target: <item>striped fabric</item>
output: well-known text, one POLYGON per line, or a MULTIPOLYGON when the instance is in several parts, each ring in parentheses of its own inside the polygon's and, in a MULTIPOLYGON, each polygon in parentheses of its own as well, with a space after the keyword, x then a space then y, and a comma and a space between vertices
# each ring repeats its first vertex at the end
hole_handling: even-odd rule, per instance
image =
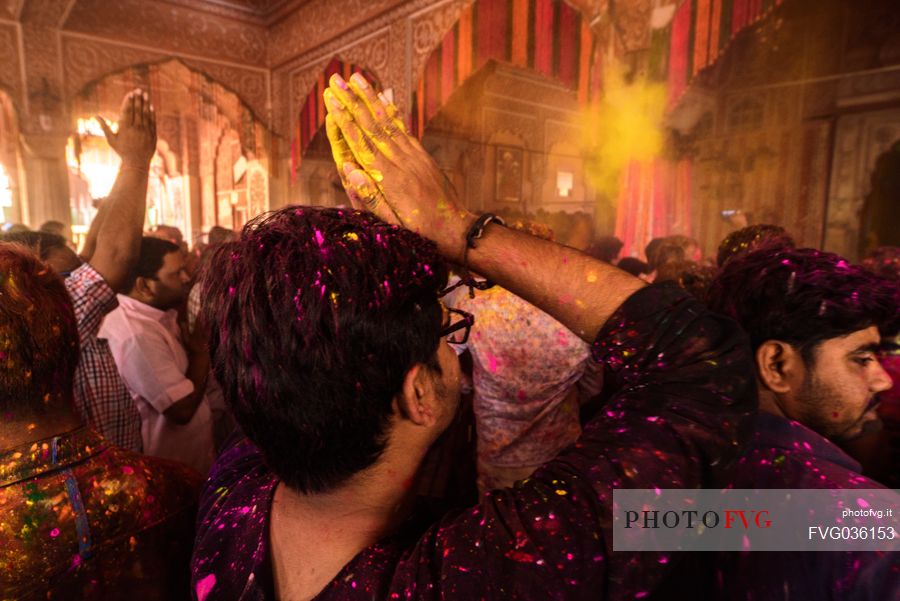
MULTIPOLYGON (((652 78, 666 83, 669 110, 675 109, 697 74, 717 60, 735 37, 767 16, 784 0, 683 0, 677 7, 671 21, 666 27, 651 32, 648 67, 652 78)), ((674 163, 661 158, 646 163, 632 162, 624 172, 617 205, 616 235, 624 242, 623 255, 639 256, 650 239, 677 233, 691 235, 691 189, 692 165, 688 158, 674 163)))
POLYGON ((784 0, 684 0, 678 8, 670 25, 661 32, 669 39, 668 54, 663 61, 658 53, 651 62, 651 72, 656 72, 658 77, 668 81, 670 106, 677 104, 694 76, 717 60, 736 36, 768 15, 773 9, 782 4, 784 0), (667 73, 661 73, 655 67, 663 64, 667 65, 667 73))
MULTIPOLYGON (((491 59, 532 70, 559 81, 577 92, 580 104, 585 105, 600 93, 601 65, 593 62, 593 38, 589 25, 578 10, 561 0, 478 0, 463 9, 459 19, 430 57, 413 97, 411 125, 414 134, 421 136, 426 125, 467 78, 491 59)), ((670 107, 678 102, 696 74, 716 61, 734 37, 766 16, 785 0, 683 0, 669 26, 651 36, 651 73, 668 83, 670 107)), ((324 122, 325 112, 322 93, 332 73, 341 73, 345 78, 358 71, 373 79, 361 66, 334 60, 326 68, 307 97, 299 113, 291 149, 292 174, 296 174, 304 153, 324 122)))
POLYGON ((432 53, 413 97, 412 132, 421 137, 427 123, 433 118, 455 90, 472 74, 491 60, 531 69, 576 91, 580 102, 585 105, 590 99, 596 80, 591 77, 593 38, 588 24, 579 11, 561 0, 478 0, 464 9, 454 27, 448 31, 439 47, 432 53))
POLYGON ((615 235, 624 242, 621 256, 642 256, 646 244, 653 238, 676 234, 691 235, 692 228, 691 217, 692 198, 691 183, 692 164, 688 158, 676 162, 658 158, 647 162, 632 161, 625 169, 617 201, 617 214, 615 235))

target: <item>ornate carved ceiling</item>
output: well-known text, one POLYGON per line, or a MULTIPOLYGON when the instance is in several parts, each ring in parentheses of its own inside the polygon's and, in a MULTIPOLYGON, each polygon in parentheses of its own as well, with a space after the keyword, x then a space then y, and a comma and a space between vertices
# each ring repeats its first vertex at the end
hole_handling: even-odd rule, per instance
POLYGON ((204 12, 224 16, 229 16, 241 19, 248 19, 261 23, 270 23, 297 9, 310 0, 156 0, 166 3, 184 6, 204 12))
MULTIPOLYGON (((466 6, 475 0, 0 0, 0 55, 13 60, 0 61, 0 82, 24 108, 43 98, 70 98, 108 73, 137 64, 151 63, 173 58, 212 77, 239 94, 255 113, 279 130, 288 131, 292 109, 302 103, 327 62, 333 58, 362 64, 383 81, 389 81, 401 106, 408 102, 429 55, 466 6), (25 79, 20 78, 20 63, 25 63, 25 79)), ((675 0, 564 0, 582 11, 596 27, 595 36, 609 30, 610 21, 615 21, 621 41, 646 38, 646 11, 654 2, 675 0)))
MULTIPOLYGON (((270 25, 296 11, 312 0, 143 0, 142 4, 157 4, 171 7, 188 9, 192 12, 202 13, 262 25, 270 25)), ((24 6, 31 0, 0 0, 0 20, 21 20, 24 6)), ((63 4, 73 6, 80 3, 80 0, 64 0, 63 4)), ((66 17, 67 12, 64 8, 57 16, 61 20, 66 17)), ((114 4, 107 1, 106 5, 114 4)))
MULTIPOLYGON (((266 31, 263 25, 250 23, 223 16, 204 13, 197 9, 166 2, 139 0, 118 0, 111 2, 104 0, 77 0, 71 10, 65 23, 64 30, 141 46, 250 65, 264 66, 266 53, 266 31)), ((201 4, 192 1, 191 5, 201 4)))
MULTIPOLYGON (((456 8, 457 2, 434 0, 430 2, 404 2, 400 0, 115 0, 0 0, 0 20, 34 21, 34 14, 43 15, 42 25, 60 27, 63 31, 158 50, 257 67, 275 68, 393 9, 413 5, 456 8)), ((651 0, 566 0, 585 14, 592 24, 605 23, 604 15, 612 15, 620 40, 626 48, 640 48, 647 37, 646 23, 651 0)))

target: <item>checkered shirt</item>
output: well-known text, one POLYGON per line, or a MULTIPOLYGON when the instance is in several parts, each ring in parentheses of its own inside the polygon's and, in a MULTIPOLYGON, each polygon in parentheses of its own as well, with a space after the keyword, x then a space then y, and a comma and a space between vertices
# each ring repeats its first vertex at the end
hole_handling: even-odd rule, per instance
POLYGON ((86 262, 64 281, 73 301, 80 339, 80 360, 74 376, 74 394, 76 405, 82 417, 89 426, 98 431, 113 444, 125 449, 140 452, 142 448, 141 427, 141 418, 134 400, 120 376, 106 340, 96 337, 105 316, 119 305, 115 293, 97 271, 86 262))

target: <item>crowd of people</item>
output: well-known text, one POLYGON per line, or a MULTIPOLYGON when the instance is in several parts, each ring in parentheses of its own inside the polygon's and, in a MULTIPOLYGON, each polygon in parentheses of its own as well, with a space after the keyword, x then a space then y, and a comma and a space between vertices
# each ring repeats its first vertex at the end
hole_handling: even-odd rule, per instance
POLYGON ((114 187, 101 205, 80 252, 71 247, 62 224, 0 233, 0 599, 685 599, 900 599, 900 560, 892 552, 774 553, 673 553, 612 551, 614 489, 885 489, 898 486, 900 396, 892 390, 892 375, 900 375, 900 250, 880 248, 860 266, 821 250, 799 247, 781 226, 750 225, 727 236, 712 263, 689 236, 651 240, 642 258, 621 256, 622 242, 611 236, 594 238, 582 216, 470 214, 389 102, 357 74, 347 81, 335 74, 325 92, 327 135, 352 208, 287 207, 255 218, 239 233, 215 227, 201 249, 189 249, 180 231, 163 225, 144 233, 149 164, 156 146, 156 116, 146 94, 137 90, 125 96, 117 132, 100 122, 122 163, 114 187))

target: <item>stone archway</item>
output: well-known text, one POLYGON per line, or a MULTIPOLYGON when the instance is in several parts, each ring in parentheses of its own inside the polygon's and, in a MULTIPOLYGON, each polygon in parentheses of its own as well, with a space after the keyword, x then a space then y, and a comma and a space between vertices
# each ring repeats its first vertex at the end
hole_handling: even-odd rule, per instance
POLYGON ((853 261, 859 260, 869 244, 863 229, 864 211, 867 197, 872 191, 873 177, 880 157, 887 154, 900 139, 900 108, 845 115, 839 118, 836 125, 831 181, 829 189, 824 244, 824 249, 842 255, 853 261))
POLYGON ((378 88, 382 88, 381 83, 372 71, 363 66, 333 57, 319 74, 296 115, 295 131, 291 143, 290 172, 292 180, 291 188, 288 192, 290 203, 329 206, 343 205, 349 203, 340 184, 340 179, 332 158, 324 127, 326 114, 323 93, 332 75, 339 74, 346 80, 356 73, 361 73, 378 88))
MULTIPOLYGON (((180 61, 174 59, 159 63, 133 66, 107 75, 85 87, 73 100, 71 114, 75 123, 84 123, 98 113, 109 119, 115 119, 123 95, 136 86, 148 90, 157 110, 159 145, 155 172, 159 183, 149 191, 157 195, 150 204, 155 207, 155 219, 163 219, 182 229, 187 240, 220 223, 217 162, 220 142, 226 132, 233 132, 238 148, 237 158, 227 167, 228 174, 244 174, 248 162, 252 161, 268 173, 271 135, 252 110, 234 93, 205 74, 190 68, 180 61)), ((239 228, 259 210, 268 210, 268 189, 263 196, 264 206, 251 208, 246 194, 229 213, 228 227, 239 228)), ((100 150, 109 152, 104 140, 93 140, 100 150)), ((96 138, 97 133, 76 128, 79 136, 92 135, 96 138)), ((229 182, 229 190, 237 184, 229 182)))
POLYGON ((881 246, 900 246, 900 140, 896 140, 889 149, 877 158, 871 178, 870 189, 864 200, 860 222, 860 257, 865 257, 874 249, 881 246))
POLYGON ((421 135, 423 145, 436 160, 447 177, 472 211, 504 211, 510 214, 532 214, 542 210, 553 213, 583 211, 592 212, 595 199, 592 191, 587 189, 584 163, 574 142, 578 137, 577 123, 580 109, 576 91, 531 69, 519 68, 503 62, 490 60, 458 87, 432 118, 421 135), (559 193, 558 181, 564 181, 563 192, 559 193))

